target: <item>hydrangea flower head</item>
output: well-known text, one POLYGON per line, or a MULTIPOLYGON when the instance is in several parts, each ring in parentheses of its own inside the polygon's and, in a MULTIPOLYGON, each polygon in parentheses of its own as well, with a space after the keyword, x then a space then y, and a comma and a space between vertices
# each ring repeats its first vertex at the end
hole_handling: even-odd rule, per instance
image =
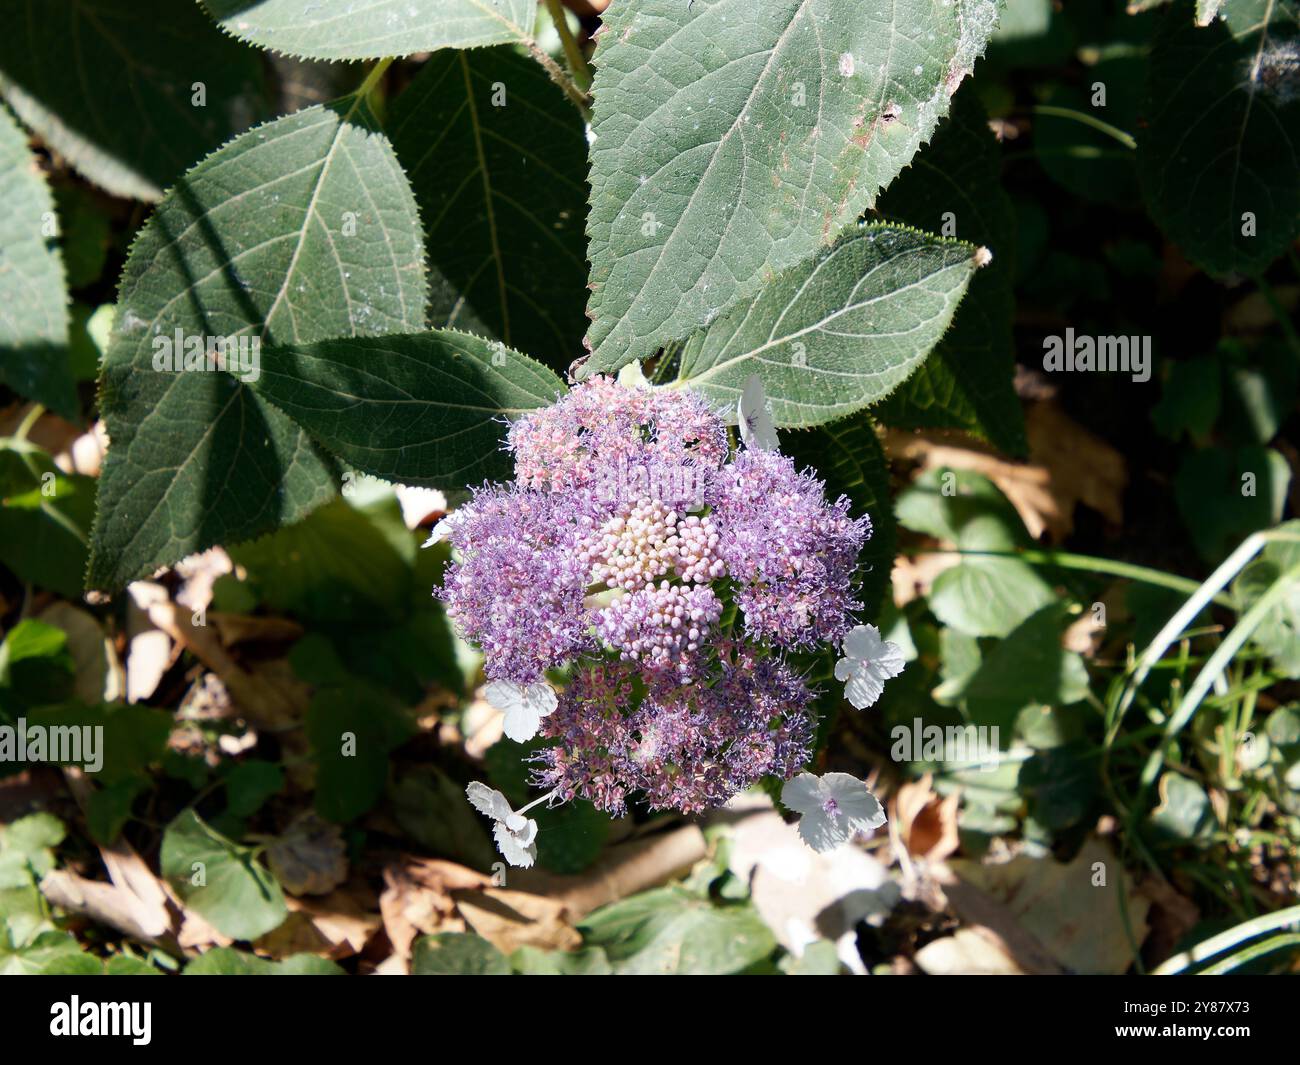
MULTIPOLYGON (((812 693, 786 656, 842 642, 855 629, 855 566, 871 522, 850 516, 848 499, 826 502, 823 483, 782 454, 760 386, 748 385, 738 407, 745 447, 733 452, 723 416, 690 390, 628 384, 596 376, 510 426, 507 444, 516 462, 513 482, 478 489, 469 503, 441 522, 430 540, 449 539, 454 553, 439 594, 461 635, 484 651, 489 700, 504 711, 506 735, 521 742, 538 734, 549 743, 535 757, 534 783, 548 789, 548 801, 584 799, 617 816, 637 797, 650 807, 692 813, 720 805, 766 776, 789 780, 812 755, 812 693), (558 698, 542 674, 567 667, 572 677, 558 698)), ((475 793, 470 799, 493 818, 499 846, 527 852, 535 837, 521 814, 475 793)), ((854 635, 841 666, 859 676, 854 635)), ((872 668, 893 668, 882 658, 872 668)))

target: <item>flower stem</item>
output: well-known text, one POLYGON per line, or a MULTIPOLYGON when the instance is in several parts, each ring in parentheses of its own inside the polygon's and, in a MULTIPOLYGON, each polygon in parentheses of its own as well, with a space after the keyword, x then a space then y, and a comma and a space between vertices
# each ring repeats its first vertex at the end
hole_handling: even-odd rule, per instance
POLYGON ((545 0, 546 6, 560 38, 574 83, 585 93, 592 83, 592 75, 583 53, 574 36, 568 23, 565 9, 559 0, 545 0))

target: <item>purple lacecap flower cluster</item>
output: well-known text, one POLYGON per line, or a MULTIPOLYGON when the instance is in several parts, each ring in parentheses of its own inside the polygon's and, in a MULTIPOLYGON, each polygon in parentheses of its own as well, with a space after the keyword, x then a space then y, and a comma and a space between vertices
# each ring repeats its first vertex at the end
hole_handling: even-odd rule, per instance
POLYGON ((777 452, 744 450, 732 455, 724 421, 700 396, 684 390, 629 388, 607 377, 594 377, 546 408, 513 422, 506 442, 516 461, 514 482, 481 487, 453 516, 448 537, 456 552, 438 594, 463 637, 482 648, 488 678, 533 685, 547 669, 574 665, 574 678, 541 732, 556 743, 543 753, 537 780, 566 799, 580 796, 613 813, 623 812, 628 794, 641 793, 651 807, 695 811, 720 804, 767 773, 788 779, 808 757, 811 743, 810 692, 782 654, 840 640, 853 624, 855 559, 871 530, 869 520, 850 518, 846 498, 827 504, 820 481, 777 452), (727 599, 736 604, 744 635, 719 630, 727 599))

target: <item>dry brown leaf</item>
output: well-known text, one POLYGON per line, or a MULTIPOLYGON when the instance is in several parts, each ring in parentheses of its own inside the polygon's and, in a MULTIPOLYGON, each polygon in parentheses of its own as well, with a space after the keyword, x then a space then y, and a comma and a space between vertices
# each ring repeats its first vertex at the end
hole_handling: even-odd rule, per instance
POLYGON ((290 914, 281 925, 254 942, 254 950, 261 955, 279 960, 297 953, 309 953, 335 960, 359 954, 383 925, 377 909, 378 901, 364 884, 349 885, 321 898, 285 898, 290 914))
POLYGON ((208 623, 216 628, 222 644, 227 648, 247 641, 287 642, 299 639, 304 631, 302 625, 292 619, 276 617, 264 617, 215 612, 207 616, 208 623))
POLYGON ((1147 934, 1148 899, 1138 892, 1128 877, 1121 877, 1121 864, 1107 840, 1091 838, 1069 864, 1021 855, 1005 863, 989 865, 965 861, 948 863, 952 879, 943 881, 944 891, 954 908, 968 923, 983 925, 998 933, 1020 962, 1026 960, 1016 941, 1018 934, 1035 940, 1062 966, 1072 972, 1092 974, 1123 973, 1134 960, 1120 913, 1117 893, 1124 889, 1124 902, 1136 942, 1140 946, 1147 934), (988 900, 996 902, 1002 912, 985 907, 980 913, 974 910, 988 900), (1106 883, 1093 884, 1102 875, 1106 883))
POLYGON ((293 895, 328 895, 347 879, 348 869, 345 844, 339 826, 324 820, 314 811, 308 810, 297 816, 279 837, 270 842, 265 852, 270 868, 285 891, 293 895))
POLYGON ((960 563, 960 556, 953 553, 930 553, 911 557, 901 555, 896 556, 891 574, 894 603, 900 609, 915 599, 929 596, 933 582, 943 571, 960 563))
POLYGON ((1058 542, 1073 530, 1073 514, 1077 504, 1082 503, 1101 514, 1111 525, 1120 526, 1123 522, 1122 497, 1127 481, 1126 465, 1123 457, 1116 449, 1072 419, 1053 403, 1035 403, 1026 410, 1026 430, 1029 442, 1031 461, 1045 467, 1050 473, 1049 487, 1063 519, 1058 527, 1049 525, 1053 540, 1058 542))
POLYGON ((1034 540, 1046 533, 1052 542, 1059 542, 1073 530, 1075 508, 1080 502, 1101 513, 1111 524, 1122 525, 1122 496, 1127 480, 1124 458, 1117 450, 1070 418, 1051 400, 1026 405, 1026 430, 1029 443, 1029 462, 1005 460, 988 445, 966 434, 942 430, 918 432, 887 429, 884 446, 891 455, 920 463, 922 469, 964 469, 987 476, 1012 503, 1034 540))
POLYGON ((75 693, 81 701, 90 704, 120 700, 125 692, 125 673, 114 646, 95 617, 87 611, 61 600, 51 603, 38 613, 37 620, 63 630, 68 638, 67 648, 74 662, 75 678, 75 693))
POLYGON ((491 886, 490 877, 450 861, 401 855, 386 864, 383 870, 384 888, 379 901, 382 922, 395 954, 403 960, 409 958, 411 944, 417 936, 465 930, 465 923, 458 913, 452 891, 491 886))
POLYGON ((997 937, 989 935, 985 929, 961 928, 953 935, 931 941, 915 953, 915 963, 926 973, 932 975, 1024 975, 1025 972, 997 937))
POLYGON ((151 618, 150 612, 168 605, 168 593, 162 585, 148 581, 137 581, 128 586, 126 629, 128 645, 125 667, 126 675, 127 698, 129 702, 139 702, 152 696, 163 676, 179 654, 179 648, 174 646, 173 638, 151 618))
POLYGON ((932 775, 928 773, 918 781, 906 783, 900 787, 892 803, 892 819, 908 852, 912 857, 932 862, 941 862, 959 849, 957 815, 960 796, 956 791, 942 800, 932 788, 932 775))
POLYGON ((453 894, 459 913, 470 929, 490 942, 508 956, 518 947, 527 945, 546 950, 575 950, 581 945, 581 936, 566 919, 567 908, 563 902, 538 895, 492 887, 457 890, 453 894))

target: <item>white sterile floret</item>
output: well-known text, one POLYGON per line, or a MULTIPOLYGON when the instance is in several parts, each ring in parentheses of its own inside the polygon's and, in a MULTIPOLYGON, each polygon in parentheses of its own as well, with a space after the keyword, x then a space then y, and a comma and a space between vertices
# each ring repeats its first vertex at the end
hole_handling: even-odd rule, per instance
POLYGON ((824 853, 847 843, 859 832, 868 832, 882 826, 886 820, 882 806, 861 780, 846 773, 833 772, 818 776, 805 772, 797 775, 784 785, 781 798, 784 805, 801 816, 798 826, 799 835, 815 852, 824 853))
POLYGON ((845 696, 856 709, 865 709, 875 703, 882 693, 886 680, 896 677, 903 671, 905 660, 903 649, 892 642, 882 639, 879 630, 873 625, 858 625, 846 635, 842 646, 845 656, 836 663, 834 674, 836 679, 846 683, 845 696))
POLYGON ((526 868, 532 866, 536 858, 537 825, 535 821, 524 816, 522 811, 515 812, 503 794, 476 780, 469 784, 466 790, 467 798, 476 809, 494 821, 493 835, 500 852, 511 865, 526 868))
POLYGON ((757 450, 779 451, 779 440, 761 380, 757 375, 750 375, 744 385, 737 409, 740 437, 746 448, 757 450))
POLYGON ((510 681, 494 680, 485 685, 484 693, 489 704, 504 713, 503 731, 508 738, 521 743, 526 742, 535 737, 540 728, 541 719, 555 711, 557 704, 557 697, 550 685, 543 680, 524 686, 510 681))

